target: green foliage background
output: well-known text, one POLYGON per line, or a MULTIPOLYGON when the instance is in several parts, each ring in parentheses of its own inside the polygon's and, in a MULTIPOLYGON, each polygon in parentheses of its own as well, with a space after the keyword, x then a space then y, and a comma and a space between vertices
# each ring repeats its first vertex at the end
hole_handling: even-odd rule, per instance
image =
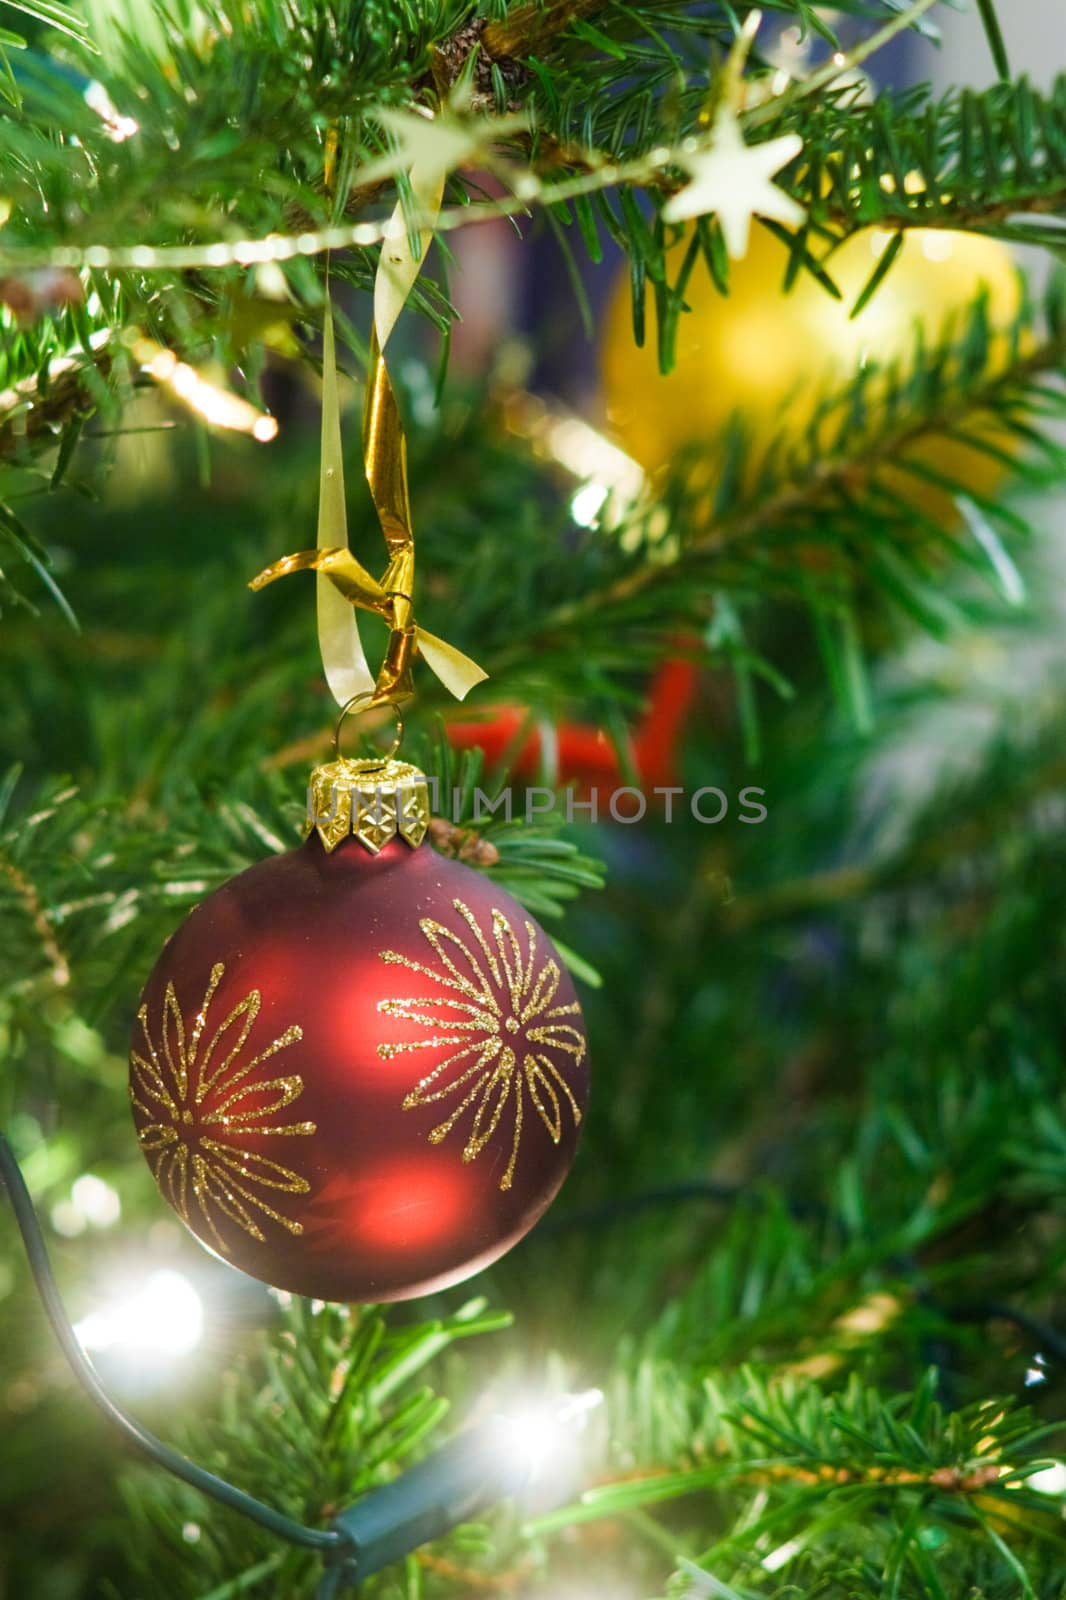
MULTIPOLYGON (((317 1523, 517 1385, 605 1391, 562 1497, 502 1510, 367 1585, 388 1600, 484 1593, 908 1600, 1061 1595, 1066 1578, 1063 1495, 1028 1481, 1062 1451, 1064 1108, 1063 769, 1062 282, 1040 268, 1012 338, 993 340, 980 302, 901 370, 857 373, 797 445, 733 432, 698 452, 720 484, 710 523, 696 514, 686 466, 615 535, 573 525, 563 485, 502 427, 495 395, 438 379, 416 350, 403 366, 427 625, 477 654, 502 698, 621 729, 638 713, 648 672, 682 631, 697 640, 704 688, 684 742, 684 782, 766 789, 768 822, 483 830, 501 851, 497 871, 575 955, 593 1043, 597 1089, 577 1168, 550 1219, 483 1280, 387 1316, 248 1299, 164 1216, 125 1113, 125 1033, 154 951, 203 892, 296 836, 305 766, 269 762, 330 720, 309 623, 309 596, 286 584, 252 598, 247 577, 308 538, 317 472, 313 387, 322 253, 285 260, 283 323, 255 268, 200 259, 214 243, 355 226, 388 214, 397 166, 380 110, 441 102, 537 184, 524 204, 579 265, 613 237, 630 255, 637 313, 654 298, 668 366, 691 272, 729 273, 716 224, 706 218, 681 266, 659 208, 682 173, 646 156, 698 132, 719 57, 750 8, 649 0, 533 4, 334 0, 64 7, 0 8, 5 57, 0 278, 34 286, 43 267, 83 273, 86 303, 0 322, 0 656, 0 1119, 25 1166, 75 1316, 100 1300, 121 1264, 175 1264, 203 1286, 210 1323, 200 1355, 135 1406, 169 1439, 261 1497, 317 1523), (147 389, 120 336, 131 325, 255 389, 265 370, 307 396, 269 449, 204 433, 147 389), (969 438, 989 419, 1016 442, 1011 485, 993 499, 950 481, 967 506, 962 526, 933 526, 888 487, 885 467, 929 479, 904 446, 969 438), (86 1170, 115 1186, 122 1223, 68 1239, 49 1222, 86 1170), (141 133, 114 144, 81 93, 93 73, 141 133), (328 128, 338 135, 334 195, 321 183, 328 128)), ((0 1235, 0 1597, 312 1596, 314 1564, 124 1457, 54 1353, 13 1234, 0 1235)), ((780 179, 810 210, 791 267, 832 278, 832 244, 864 225, 968 227, 1059 252, 1066 181, 1066 83, 1045 94, 1011 78, 989 0, 981 7, 1002 81, 988 92, 792 95, 750 113, 750 138, 799 129, 806 156, 780 179)), ((347 368, 358 384, 376 246, 334 254, 347 368)), ((426 681, 411 740, 429 771, 469 792, 479 768, 448 756, 426 681)), ((911 22, 928 31, 941 9, 856 0, 838 9, 864 38, 911 22)), ((416 299, 430 326, 449 326, 447 250, 436 250, 416 299)), ((374 538, 359 471, 354 388, 347 418, 353 543, 374 538)), ((763 9, 825 31, 823 13, 782 0, 763 9)), ((453 176, 449 212, 480 202, 453 176)))

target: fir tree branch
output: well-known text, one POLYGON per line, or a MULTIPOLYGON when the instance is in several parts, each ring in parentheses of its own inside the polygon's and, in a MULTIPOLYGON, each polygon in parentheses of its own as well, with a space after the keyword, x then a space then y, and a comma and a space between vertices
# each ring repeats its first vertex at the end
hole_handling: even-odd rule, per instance
MULTIPOLYGON (((152 151, 134 168, 74 97, 34 84, 11 186, 17 202, 31 172, 38 192, 72 182, 70 148, 44 136, 33 115, 78 132, 79 148, 91 149, 96 178, 92 203, 75 227, 62 220, 62 206, 49 204, 45 220, 28 196, 4 231, 0 262, 17 275, 45 264, 157 275, 279 261, 296 273, 302 260, 330 249, 374 247, 381 240, 384 222, 362 221, 330 226, 324 219, 320 147, 292 128, 292 168, 264 193, 251 167, 262 160, 262 145, 250 140, 246 159, 229 150, 193 166, 198 175, 190 189, 189 156, 203 125, 231 126, 236 111, 227 102, 226 60, 217 44, 196 66, 202 78, 193 114, 160 71, 159 129, 149 100, 135 142, 152 151), (219 184, 255 197, 235 212, 229 238, 207 237, 189 218, 216 216, 219 184), (145 227, 145 176, 151 172, 153 196, 181 198, 180 232, 202 234, 200 240, 175 246, 162 201, 145 227)), ((874 222, 896 226, 1002 225, 1012 211, 1053 215, 1066 183, 1066 82, 1040 97, 1022 80, 934 104, 926 91, 862 107, 830 80, 918 15, 929 0, 918 0, 854 48, 849 55, 749 109, 744 119, 750 130, 798 131, 805 140, 806 161, 786 182, 820 228, 845 231, 874 222), (913 171, 923 180, 917 194, 902 181, 913 171)), ((438 225, 444 231, 541 206, 584 200, 620 184, 668 195, 682 179, 670 152, 698 129, 710 82, 705 71, 693 74, 653 29, 671 20, 668 0, 614 18, 623 63, 632 55, 632 84, 617 61, 588 60, 590 44, 577 35, 544 77, 504 81, 508 106, 526 105, 535 117, 534 170, 513 165, 511 197, 447 208, 438 225), (664 94, 666 74, 684 81, 679 105, 664 94)), ((382 135, 374 107, 419 102, 429 94, 416 63, 434 48, 448 58, 447 73, 459 75, 497 23, 474 21, 439 40, 411 37, 408 77, 399 59, 371 60, 352 84, 357 111, 323 104, 316 109, 345 129, 347 214, 379 197, 381 179, 363 181, 359 168, 382 165, 382 135)), ((519 24, 563 30, 573 8, 518 8, 519 24)), ((231 27, 236 71, 251 46, 266 47, 254 14, 245 39, 231 27)), ((492 114, 475 117, 487 149, 498 139, 492 114)), ((611 225, 636 248, 632 222, 622 213, 611 225)), ((275 96, 260 136, 278 139, 275 96)), ((307 23, 308 47, 323 51, 313 15, 307 23)), ((516 155, 522 141, 500 127, 506 144, 516 155)), ((684 14, 692 27, 713 28, 707 19, 684 14)), ((145 76, 147 64, 139 57, 128 64, 145 76)), ((477 110, 493 109, 484 95, 477 110)))
POLYGON ((57 442, 57 432, 75 419, 91 417, 99 405, 101 392, 112 372, 114 356, 109 348, 102 347, 95 351, 91 363, 83 351, 55 358, 45 382, 33 377, 21 379, 16 385, 0 393, 0 461, 9 461, 32 456, 37 451, 53 448, 57 442))
MULTIPOLYGON (((859 430, 845 437, 834 450, 820 451, 764 494, 738 506, 680 545, 671 559, 650 559, 603 588, 560 605, 545 616, 532 637, 495 661, 495 671, 505 673, 529 652, 535 654, 594 620, 598 629, 610 624, 607 620, 658 589, 672 591, 738 550, 749 553, 791 529, 801 526, 803 543, 813 547, 819 536, 810 530, 811 518, 822 507, 827 544, 835 548, 831 506, 834 495, 861 496, 884 464, 897 464, 920 441, 948 433, 972 415, 993 414, 1001 402, 1051 372, 1061 371, 1066 355, 1066 329, 1061 328, 1035 348, 1017 356, 1006 369, 984 374, 976 384, 946 389, 920 415, 906 415, 871 436, 859 430)), ((775 455, 772 442, 766 449, 767 460, 775 455)), ((959 483, 958 491, 965 494, 967 485, 959 483)))
POLYGON ((520 4, 510 9, 504 18, 486 23, 481 36, 484 47, 492 57, 521 57, 538 53, 562 31, 581 18, 612 9, 613 0, 547 0, 541 4, 520 4))
POLYGON ((22 910, 31 925, 50 968, 49 981, 57 988, 66 987, 70 982, 70 968, 57 939, 50 917, 32 881, 21 869, 0 852, 0 876, 7 879, 22 910))
POLYGON ((977 6, 993 60, 1000 78, 1005 81, 1010 80, 1011 73, 1005 44, 995 8, 995 0, 977 0, 977 6))
MULTIPOLYGON (((544 1532, 727 1484, 745 1481, 833 1492, 865 1487, 912 1492, 928 1488, 951 1498, 987 1494, 993 1484, 1009 1494, 1022 1488, 1025 1470, 1041 1459, 1037 1447, 1055 1429, 1034 1427, 1031 1413, 984 1402, 949 1415, 934 1399, 935 1377, 931 1373, 914 1396, 894 1396, 886 1405, 854 1376, 843 1390, 829 1395, 819 1386, 748 1369, 732 1379, 708 1384, 709 1396, 703 1418, 694 1425, 685 1461, 635 1478, 632 1471, 586 1491, 578 1504, 536 1519, 534 1530, 544 1532)), ((746 1544, 756 1530, 746 1528, 737 1541, 746 1544)), ((955 1513, 943 1506, 940 1513, 950 1519, 955 1513)))
POLYGON ((460 1585, 471 1595, 480 1593, 497 1594, 513 1593, 533 1575, 535 1565, 528 1557, 509 1569, 497 1571, 482 1571, 425 1550, 419 1550, 415 1558, 419 1566, 433 1575, 460 1585))
POLYGON ((753 128, 777 120, 779 116, 787 116, 796 103, 821 92, 856 69, 902 32, 915 25, 937 0, 911 0, 896 16, 844 53, 840 52, 821 68, 794 83, 779 97, 752 111, 747 118, 747 126, 753 128))
MULTIPOLYGON (((996 85, 975 110, 976 96, 932 108, 931 127, 917 119, 921 105, 906 106, 897 125, 886 128, 886 103, 820 118, 822 131, 831 126, 835 143, 815 151, 808 131, 807 155, 800 181, 779 180, 809 211, 813 224, 839 238, 870 225, 893 228, 966 228, 996 232, 1014 215, 1057 216, 1066 202, 1066 82, 1063 78, 1043 110, 1049 140, 1045 150, 1033 149, 1025 172, 1013 172, 1007 156, 1019 137, 1012 118, 1015 92, 1039 100, 1024 84, 1011 86, 1010 98, 996 85), (968 122, 983 118, 992 147, 987 170, 971 170, 955 159, 968 122), (912 156, 914 164, 894 174, 885 140, 912 156), (1000 113, 993 127, 987 121, 993 109, 1000 113)), ((374 248, 386 236, 386 219, 305 228, 299 233, 210 239, 183 245, 101 242, 42 246, 16 244, 0 249, 0 269, 16 276, 49 267, 66 270, 94 268, 111 274, 170 274, 243 268, 267 262, 288 263, 334 251, 374 248)), ((656 145, 656 154, 618 161, 607 152, 551 136, 542 138, 533 170, 511 169, 518 194, 444 209, 436 218, 412 216, 412 225, 434 226, 440 234, 527 213, 534 207, 559 207, 622 187, 645 190, 665 199, 680 187, 670 146, 656 145), (543 155, 561 165, 565 175, 545 182, 543 155)), ((379 184, 353 189, 355 208, 380 194, 379 184)), ((1060 230, 1048 229, 1045 242, 1055 243, 1060 230)), ((790 125, 784 118, 773 125, 778 132, 790 125)))

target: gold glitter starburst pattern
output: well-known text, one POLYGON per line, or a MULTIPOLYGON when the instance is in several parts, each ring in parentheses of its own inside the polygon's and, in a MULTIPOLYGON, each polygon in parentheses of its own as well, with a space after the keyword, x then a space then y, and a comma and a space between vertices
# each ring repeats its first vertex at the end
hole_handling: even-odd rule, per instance
POLYGON ((511 1139, 509 1159, 498 1186, 502 1191, 511 1188, 518 1159, 527 1100, 554 1144, 561 1140, 566 1110, 577 1126, 582 1113, 560 1066, 579 1067, 587 1050, 583 1033, 565 1018, 581 1016, 578 1003, 555 1004, 561 974, 556 959, 539 957, 535 924, 525 922, 527 955, 503 911, 493 909, 488 934, 464 901, 451 902, 469 929, 468 939, 431 918, 422 918, 418 927, 438 961, 434 967, 390 950, 379 952, 383 960, 429 977, 441 992, 434 996, 389 998, 378 1002, 378 1011, 424 1028, 428 1037, 377 1045, 382 1060, 421 1050, 450 1051, 403 1099, 404 1110, 437 1103, 449 1114, 428 1134, 432 1143, 441 1143, 464 1118, 469 1119, 462 1159, 473 1162, 500 1130, 511 1139))
POLYGON ((228 1249, 218 1223, 226 1218, 257 1242, 265 1242, 264 1226, 273 1223, 298 1236, 303 1226, 280 1212, 271 1201, 276 1194, 305 1195, 310 1191, 307 1180, 291 1168, 242 1146, 242 1138, 307 1136, 317 1132, 314 1122, 278 1123, 275 1119, 303 1093, 303 1080, 294 1074, 265 1079, 256 1071, 262 1064, 302 1038, 302 1028, 293 1024, 259 1052, 246 1054, 246 1047, 261 1006, 261 992, 254 988, 210 1031, 210 1007, 226 969, 217 962, 188 1036, 172 981, 168 981, 154 1039, 146 1005, 138 1013, 145 1048, 131 1050, 130 1096, 135 1110, 144 1119, 137 1134, 161 1192, 187 1224, 195 1228, 194 1212, 199 1215, 220 1252, 228 1249))

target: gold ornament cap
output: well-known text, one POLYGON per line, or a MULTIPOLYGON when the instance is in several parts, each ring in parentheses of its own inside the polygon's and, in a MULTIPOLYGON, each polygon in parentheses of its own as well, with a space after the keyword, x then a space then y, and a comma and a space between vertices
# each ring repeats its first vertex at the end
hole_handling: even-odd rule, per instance
POLYGON ((414 765, 388 757, 353 759, 341 756, 313 768, 308 789, 308 811, 303 832, 308 835, 315 830, 328 853, 351 835, 374 856, 397 835, 413 848, 421 844, 427 832, 430 814, 427 780, 424 773, 414 765))

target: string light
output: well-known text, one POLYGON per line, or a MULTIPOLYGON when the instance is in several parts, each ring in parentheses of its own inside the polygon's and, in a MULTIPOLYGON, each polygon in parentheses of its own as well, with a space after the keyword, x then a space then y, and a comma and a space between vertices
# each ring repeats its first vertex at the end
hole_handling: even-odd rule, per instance
POLYGON ((638 463, 593 426, 576 415, 551 407, 542 399, 517 388, 505 394, 502 407, 505 425, 511 434, 528 442, 537 458, 553 462, 579 482, 570 499, 570 513, 577 526, 590 528, 599 524, 609 528, 619 525, 628 509, 639 500, 646 487, 646 473, 638 463))
MULTIPOLYGON (((262 237, 186 245, 62 246, 49 250, 0 251, 0 268, 19 272, 36 265, 81 269, 177 271, 272 263, 347 249, 372 247, 384 241, 390 223, 386 220, 336 225, 292 236, 272 233, 262 237)), ((622 183, 645 184, 656 181, 662 167, 676 165, 682 146, 672 149, 660 146, 648 154, 626 162, 604 163, 598 152, 588 152, 589 173, 548 185, 533 171, 522 168, 509 173, 510 197, 448 208, 432 216, 412 214, 408 224, 417 231, 428 228, 445 232, 526 212, 532 204, 555 204, 622 183)))
MULTIPOLYGON (((127 329, 123 341, 143 370, 186 407, 212 425, 248 435, 262 443, 273 441, 279 430, 277 420, 242 398, 212 382, 179 358, 175 352, 150 339, 137 329, 127 329)), ((38 396, 38 378, 32 377, 0 392, 0 416, 34 404, 38 396)), ((54 358, 48 365, 49 384, 85 365, 81 353, 54 358)), ((90 335, 90 348, 94 354, 103 352, 111 339, 111 329, 100 329, 90 335)))
POLYGON ((73 1326, 75 1334, 84 1351, 96 1353, 118 1351, 129 1361, 141 1367, 155 1366, 168 1359, 186 1355, 199 1344, 203 1330, 203 1305, 199 1295, 185 1275, 172 1270, 159 1270, 150 1274, 137 1291, 105 1308, 91 1313, 73 1326))
POLYGON ((501 1414, 496 1421, 502 1464, 523 1463, 529 1483, 541 1478, 546 1468, 551 1468, 553 1477, 557 1476, 562 1460, 571 1452, 575 1437, 585 1428, 591 1413, 604 1403, 602 1390, 593 1388, 579 1393, 567 1394, 550 1401, 526 1402, 501 1414))
POLYGON ((595 526, 601 511, 609 495, 609 488, 602 483, 590 482, 582 485, 571 497, 570 506, 571 517, 578 526, 590 528, 595 526))
POLYGON ((150 376, 190 410, 212 425, 249 435, 259 442, 269 442, 278 435, 278 421, 244 399, 214 384, 194 368, 181 360, 176 353, 134 330, 125 337, 135 358, 150 376))
MULTIPOLYGON (((379 244, 387 235, 389 220, 332 226, 290 237, 273 233, 261 238, 176 246, 64 246, 49 250, 0 251, 0 269, 19 272, 38 265, 77 269, 87 267, 119 271, 131 269, 177 271, 207 267, 260 264, 379 244)), ((512 194, 499 200, 451 207, 433 216, 409 215, 408 227, 442 232, 527 211, 531 203, 556 204, 623 183, 642 184, 656 180, 664 167, 676 165, 683 146, 673 150, 662 147, 628 161, 607 162, 595 148, 582 152, 589 171, 550 185, 530 169, 497 168, 509 178, 512 194)), ((751 130, 776 117, 782 104, 813 94, 859 65, 927 11, 936 0, 915 1, 846 53, 836 50, 829 62, 802 80, 792 79, 779 95, 775 77, 771 95, 752 111, 744 125, 751 130)), ((90 85, 96 108, 116 140, 124 140, 139 131, 138 123, 120 113, 90 85)), ((514 118, 489 119, 479 141, 490 148, 495 137, 513 132, 514 118)), ((360 183, 366 174, 355 172, 353 182, 360 183)), ((380 176, 391 175, 392 161, 380 176)))
POLYGON ((390 1484, 368 1494, 336 1516, 333 1526, 346 1540, 337 1580, 358 1582, 507 1496, 526 1501, 536 1495, 538 1476, 557 1503, 571 1492, 568 1467, 576 1458, 575 1439, 604 1398, 600 1390, 592 1389, 575 1394, 522 1400, 519 1396, 482 1422, 461 1433, 390 1484))
MULTIPOLYGON (((530 1483, 534 1463, 555 1450, 538 1422, 531 1432, 528 1406, 466 1430, 390 1482, 367 1493, 335 1516, 329 1528, 310 1527, 258 1500, 179 1454, 130 1417, 108 1392, 85 1352, 121 1350, 127 1364, 158 1364, 160 1356, 182 1354, 195 1347, 203 1331, 203 1306, 191 1282, 175 1271, 154 1271, 137 1292, 73 1325, 67 1318, 26 1182, 8 1140, 0 1132, 0 1184, 10 1200, 44 1307, 76 1377, 114 1425, 159 1467, 299 1548, 318 1552, 326 1563, 319 1594, 333 1596, 347 1584, 356 1584, 509 1495, 521 1496, 530 1483), (515 1425, 528 1441, 525 1450, 515 1447, 515 1425)), ((548 1417, 561 1434, 578 1432, 604 1397, 597 1389, 548 1401, 548 1417)), ((199 1522, 187 1522, 181 1532, 186 1542, 196 1542, 201 1531, 199 1522)))

